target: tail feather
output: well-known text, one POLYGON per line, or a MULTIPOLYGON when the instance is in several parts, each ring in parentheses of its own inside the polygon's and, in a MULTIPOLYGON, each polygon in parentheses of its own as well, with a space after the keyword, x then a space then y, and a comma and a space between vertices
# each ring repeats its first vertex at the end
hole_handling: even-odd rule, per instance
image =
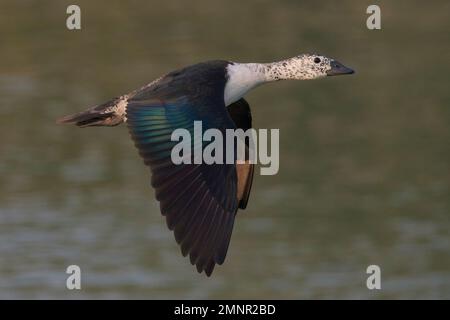
POLYGON ((89 110, 88 111, 82 112, 75 114, 62 117, 57 120, 57 124, 74 124, 79 127, 94 126, 101 126, 110 125, 107 123, 110 123, 112 118, 113 118, 114 114, 113 112, 107 113, 93 112, 89 110))
POLYGON ((78 113, 66 116, 59 118, 56 122, 59 124, 74 124, 79 127, 96 126, 114 126, 124 122, 125 117, 126 97, 122 96, 105 103, 91 108, 85 111, 78 113))

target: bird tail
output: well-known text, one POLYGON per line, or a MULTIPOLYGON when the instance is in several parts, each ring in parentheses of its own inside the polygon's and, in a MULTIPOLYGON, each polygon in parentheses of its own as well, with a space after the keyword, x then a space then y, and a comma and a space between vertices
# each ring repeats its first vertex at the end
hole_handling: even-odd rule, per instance
POLYGON ((66 116, 60 118, 55 121, 59 124, 74 124, 79 127, 98 126, 114 126, 120 124, 125 121, 125 110, 127 102, 127 96, 122 96, 113 99, 107 102, 100 105, 95 106, 85 111, 78 113, 66 116))

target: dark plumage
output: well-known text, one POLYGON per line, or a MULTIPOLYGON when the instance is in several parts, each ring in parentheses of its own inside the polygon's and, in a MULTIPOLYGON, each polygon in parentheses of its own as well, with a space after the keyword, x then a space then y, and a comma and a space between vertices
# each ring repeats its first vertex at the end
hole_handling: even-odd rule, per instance
POLYGON ((180 244, 183 256, 189 254, 191 263, 196 265, 199 272, 205 271, 207 275, 211 274, 216 263, 220 264, 224 262, 232 231, 235 215, 238 209, 236 165, 202 164, 188 164, 174 165, 171 160, 171 150, 177 143, 170 141, 171 132, 178 128, 188 129, 194 136, 193 123, 197 120, 202 120, 204 129, 213 128, 220 129, 225 135, 225 128, 237 128, 224 104, 223 97, 223 89, 225 85, 224 62, 215 62, 198 65, 168 74, 154 87, 144 90, 129 100, 126 113, 129 131, 145 163, 151 168, 152 182, 161 211, 166 218, 169 229, 174 231, 176 241, 180 244), (193 83, 201 83, 203 88, 200 92, 193 83))
MULTIPOLYGON (((198 272, 204 271, 209 277, 216 265, 224 262, 228 248, 235 218, 238 208, 245 209, 247 205, 254 175, 254 165, 249 163, 248 159, 243 163, 236 163, 236 155, 232 164, 185 164, 175 165, 171 159, 171 151, 177 142, 171 140, 171 134, 175 129, 184 128, 194 137, 194 121, 201 121, 203 129, 218 129, 225 135, 226 129, 241 129, 246 130, 252 127, 252 119, 249 104, 242 98, 248 91, 263 83, 285 79, 313 79, 329 75, 350 74, 354 71, 333 60, 324 56, 305 54, 284 61, 265 64, 241 64, 218 60, 201 63, 171 72, 139 89, 82 112, 61 118, 57 123, 72 123, 80 127, 95 126, 114 126, 126 121, 132 138, 145 164, 149 166, 152 174, 151 182, 160 205, 161 212, 166 218, 168 228, 172 230, 184 256, 189 255, 191 263, 196 265, 198 272)), ((204 143, 193 148, 205 148, 204 143)), ((246 142, 246 156, 248 157, 248 143, 246 142)), ((223 155, 227 151, 224 143, 223 155)))

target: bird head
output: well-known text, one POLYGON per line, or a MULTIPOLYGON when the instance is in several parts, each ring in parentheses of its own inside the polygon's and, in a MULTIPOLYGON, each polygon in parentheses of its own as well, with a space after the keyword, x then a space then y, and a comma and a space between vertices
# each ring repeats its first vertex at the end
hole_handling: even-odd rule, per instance
POLYGON ((292 68, 298 72, 294 78, 303 80, 304 79, 314 79, 323 77, 328 76, 343 75, 348 74, 353 74, 354 70, 345 66, 336 60, 319 54, 303 54, 292 58, 291 64, 295 68, 292 68))

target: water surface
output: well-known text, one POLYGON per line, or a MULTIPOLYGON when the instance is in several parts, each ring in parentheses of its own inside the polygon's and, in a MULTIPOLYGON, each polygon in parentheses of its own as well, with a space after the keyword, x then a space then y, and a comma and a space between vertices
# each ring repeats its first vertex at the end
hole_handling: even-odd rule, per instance
POLYGON ((324 1, 305 4, 299 1, 195 1, 191 3, 175 1, 79 1, 82 11, 82 31, 71 32, 65 28, 66 8, 71 1, 3 1, 0 5, 0 273, 0 298, 290 298, 450 298, 450 225, 449 72, 450 43, 448 39, 450 2, 441 0, 429 6, 420 1, 379 1, 382 8, 382 31, 370 31, 365 28, 366 10, 371 1, 324 1), (267 62, 304 52, 317 52, 334 57, 357 71, 356 75, 305 82, 281 82, 259 88, 248 95, 256 128, 280 128, 280 170, 277 176, 256 176, 248 209, 239 213, 225 265, 217 267, 211 279, 199 274, 182 256, 158 209, 149 181, 149 176, 124 127, 80 129, 55 125, 56 118, 130 91, 175 68, 209 59, 267 62), (77 263, 82 269, 82 290, 76 292, 65 289, 66 266, 77 263), (378 264, 382 270, 382 291, 369 291, 365 286, 367 265, 378 264))

